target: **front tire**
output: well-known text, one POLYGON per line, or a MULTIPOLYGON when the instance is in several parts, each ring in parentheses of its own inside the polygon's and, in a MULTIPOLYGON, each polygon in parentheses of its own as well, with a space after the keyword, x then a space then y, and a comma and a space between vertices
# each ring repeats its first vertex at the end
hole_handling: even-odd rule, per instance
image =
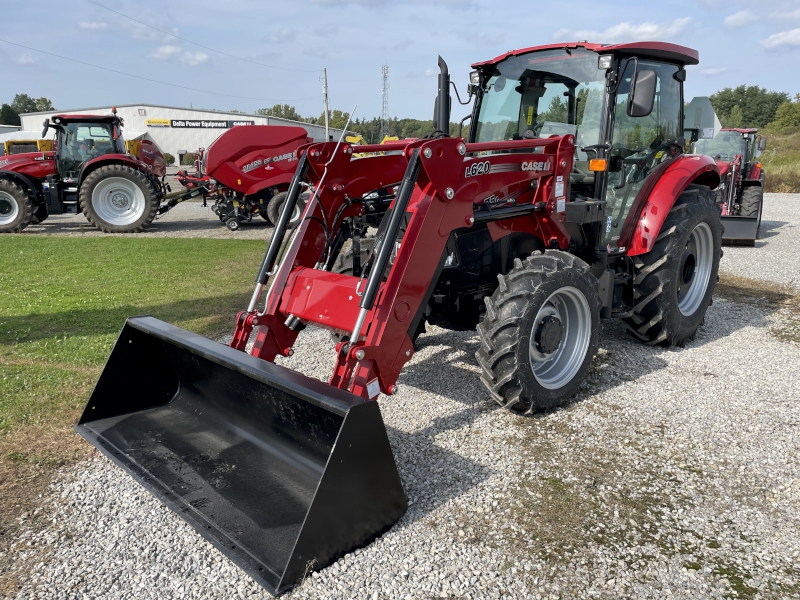
POLYGON ((0 233, 9 233, 20 232, 32 222, 34 213, 34 207, 32 199, 25 189, 15 182, 5 179, 0 179, 0 233))
MULTIPOLYGON (((755 239, 757 239, 759 234, 763 209, 763 199, 764 191, 762 185, 752 185, 744 188, 740 200, 740 208, 739 212, 740 216, 753 217, 757 217, 757 226, 755 239)), ((756 243, 754 238, 753 243, 756 243)))
POLYGON ((84 214, 91 223, 106 233, 137 233, 143 231, 155 218, 159 205, 159 201, 155 187, 149 177, 140 171, 125 165, 113 164, 98 168, 87 176, 80 189, 80 204, 84 214))
MULTIPOLYGON (((273 224, 277 224, 285 200, 289 192, 282 192, 275 195, 269 202, 267 206, 267 217, 273 224)), ((294 229, 300 222, 306 204, 310 196, 309 192, 302 192, 299 196, 288 224, 288 229, 294 229)))
POLYGON ((705 186, 691 185, 680 196, 668 214, 653 248, 646 254, 634 257, 634 312, 625 322, 630 332, 640 340, 650 345, 680 346, 693 339, 704 318, 712 297, 722 253, 721 244, 722 227, 711 191, 705 186))
POLYGON ((537 252, 523 261, 516 259, 512 270, 506 275, 498 275, 499 286, 491 297, 485 298, 486 316, 477 329, 481 344, 476 357, 483 371, 481 380, 499 404, 516 413, 526 415, 555 407, 576 393, 590 366, 599 344, 600 300, 597 291, 597 282, 584 261, 563 251, 547 250, 544 255, 537 252))

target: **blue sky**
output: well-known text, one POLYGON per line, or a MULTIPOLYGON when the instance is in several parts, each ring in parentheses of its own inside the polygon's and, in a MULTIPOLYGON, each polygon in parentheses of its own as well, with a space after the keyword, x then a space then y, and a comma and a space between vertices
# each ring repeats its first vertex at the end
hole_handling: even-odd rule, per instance
MULTIPOLYGON (((501 0, 286 0, 282 2, 249 0, 95 0, 104 5, 154 27, 250 62, 228 57, 119 16, 87 0, 36 1, 0 0, 0 39, 155 80, 240 97, 230 97, 172 87, 66 61, 0 41, 0 102, 10 102, 16 92, 49 97, 59 109, 109 104, 146 103, 250 111, 280 102, 294 104, 302 115, 318 115, 322 111, 320 69, 327 66, 331 107, 348 111, 358 103, 357 117, 379 116, 381 110, 380 65, 390 65, 389 107, 391 116, 430 118, 436 89, 436 59, 439 52, 446 59, 459 90, 465 89, 470 63, 488 59, 511 49, 546 43, 584 39, 595 42, 612 43, 648 39, 670 41, 699 49, 702 64, 689 72, 686 96, 707 95, 724 87, 747 83, 795 94, 800 92, 800 0, 667 0, 659 2, 586 1, 544 2, 501 0), (265 64, 297 71, 277 70, 265 64)), ((454 102, 454 117, 466 112, 454 102)))

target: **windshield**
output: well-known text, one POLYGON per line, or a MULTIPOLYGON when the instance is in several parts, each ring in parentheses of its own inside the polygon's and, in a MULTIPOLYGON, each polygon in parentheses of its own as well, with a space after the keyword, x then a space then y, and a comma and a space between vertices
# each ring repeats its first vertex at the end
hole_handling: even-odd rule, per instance
POLYGON ((571 134, 576 135, 576 147, 599 144, 604 101, 605 78, 606 70, 598 68, 598 57, 596 53, 577 48, 568 53, 564 49, 532 53, 507 59, 494 66, 494 72, 486 84, 479 113, 475 141, 481 142, 526 139, 571 134))
POLYGON ((699 140, 693 144, 693 154, 702 154, 710 156, 717 159, 727 160, 731 160, 737 155, 745 155, 745 139, 743 135, 737 132, 729 131, 720 131, 713 139, 699 140))
MULTIPOLYGON (((73 177, 84 162, 97 156, 115 152, 112 134, 112 125, 108 123, 67 123, 59 133, 59 150, 60 170, 63 177, 73 177)), ((125 143, 120 139, 119 144, 125 143)))

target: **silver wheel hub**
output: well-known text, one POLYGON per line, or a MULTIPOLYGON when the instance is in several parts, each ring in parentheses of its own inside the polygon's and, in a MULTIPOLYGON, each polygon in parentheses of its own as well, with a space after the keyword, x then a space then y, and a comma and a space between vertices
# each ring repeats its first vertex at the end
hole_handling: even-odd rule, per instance
POLYGON ((584 361, 591 341, 592 319, 589 303, 583 293, 571 286, 564 286, 549 296, 538 311, 531 330, 529 340, 529 359, 534 376, 539 384, 546 389, 555 390, 566 386, 576 375, 584 361))
POLYGON ((702 303, 708 288, 713 263, 714 245, 713 235, 710 227, 707 223, 701 222, 693 229, 684 247, 678 268, 677 279, 677 297, 679 310, 685 316, 691 316, 698 310, 702 303))
POLYGON ((112 225, 121 226, 131 225, 141 219, 147 209, 147 204, 144 193, 133 181, 120 177, 110 177, 100 181, 93 190, 91 200, 93 209, 99 218, 112 225))
POLYGON ((0 190, 0 225, 7 225, 13 222, 18 218, 20 209, 16 199, 10 194, 0 190))

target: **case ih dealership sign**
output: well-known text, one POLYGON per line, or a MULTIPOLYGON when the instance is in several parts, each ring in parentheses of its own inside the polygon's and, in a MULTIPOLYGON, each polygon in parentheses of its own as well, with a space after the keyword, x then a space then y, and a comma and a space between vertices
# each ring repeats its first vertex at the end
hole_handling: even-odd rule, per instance
POLYGON ((193 128, 210 129, 225 129, 238 126, 254 125, 255 121, 223 120, 195 120, 173 119, 147 119, 145 124, 149 127, 193 128))

